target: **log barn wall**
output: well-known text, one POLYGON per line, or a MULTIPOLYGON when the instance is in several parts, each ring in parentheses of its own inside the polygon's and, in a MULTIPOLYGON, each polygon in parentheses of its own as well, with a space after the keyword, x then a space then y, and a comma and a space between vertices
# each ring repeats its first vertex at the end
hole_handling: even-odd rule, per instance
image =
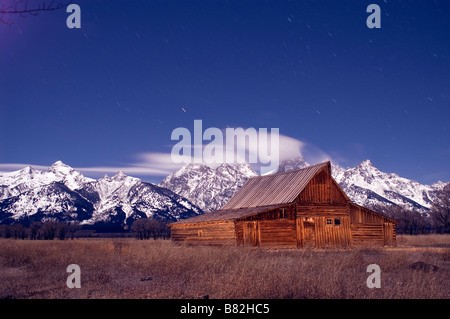
POLYGON ((313 206, 310 205, 306 206, 297 206, 297 229, 298 247, 315 247, 319 248, 336 247, 346 248, 351 246, 351 238, 350 219, 348 215, 348 205, 341 205, 335 206, 331 205, 313 206))
POLYGON ((396 241, 395 222, 391 219, 358 205, 351 203, 349 206, 349 210, 351 222, 352 242, 354 246, 372 246, 395 245, 396 241))
POLYGON ((237 243, 247 245, 264 247, 268 248, 273 247, 296 247, 295 205, 289 205, 287 206, 271 210, 261 213, 246 217, 236 221, 236 225, 237 243))
POLYGON ((260 239, 259 246, 266 248, 294 248, 297 246, 296 235, 296 225, 295 220, 283 219, 277 220, 271 220, 259 221, 260 239))
POLYGON ((235 223, 232 221, 221 221, 219 222, 199 223, 176 225, 171 226, 172 240, 175 242, 184 242, 188 244, 224 245, 232 245, 236 244, 235 227, 235 223))

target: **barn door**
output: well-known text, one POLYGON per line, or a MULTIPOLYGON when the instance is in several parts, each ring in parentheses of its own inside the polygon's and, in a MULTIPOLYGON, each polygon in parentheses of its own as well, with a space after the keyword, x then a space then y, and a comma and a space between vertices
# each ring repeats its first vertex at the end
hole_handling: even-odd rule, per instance
POLYGON ((255 246, 259 245, 259 231, 258 222, 256 221, 249 221, 243 223, 243 240, 245 245, 255 246))
POLYGON ((384 245, 388 246, 392 246, 394 244, 394 240, 393 236, 394 232, 393 228, 393 224, 389 223, 384 223, 383 225, 383 229, 384 245))
POLYGON ((315 218, 311 217, 304 217, 303 220, 303 235, 304 237, 303 242, 303 246, 306 247, 314 247, 315 245, 315 218))

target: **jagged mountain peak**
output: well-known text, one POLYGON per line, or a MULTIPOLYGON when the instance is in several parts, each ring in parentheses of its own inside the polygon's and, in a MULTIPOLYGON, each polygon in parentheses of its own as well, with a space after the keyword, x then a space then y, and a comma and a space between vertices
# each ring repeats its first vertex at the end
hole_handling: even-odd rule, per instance
POLYGON ((203 163, 187 163, 187 164, 183 166, 186 169, 199 169, 208 167, 209 169, 209 166, 203 163))
POLYGON ((84 177, 81 173, 74 171, 70 166, 66 165, 59 160, 49 167, 46 171, 42 171, 34 169, 30 166, 27 166, 17 171, 0 174, 0 185, 6 185, 9 191, 4 191, 0 196, 0 200, 10 196, 14 196, 31 189, 56 182, 61 182, 71 189, 77 189, 84 183, 92 180, 84 177))
POLYGON ((77 171, 70 166, 66 164, 61 161, 57 161, 48 168, 47 172, 43 174, 50 180, 62 182, 72 190, 80 189, 85 183, 94 181, 93 179, 85 177, 81 172, 77 171))
POLYGON ((116 175, 115 174, 112 178, 112 180, 118 181, 121 181, 127 178, 128 176, 121 170, 117 172, 116 175))
POLYGON ((249 176, 256 176, 257 174, 251 167, 248 163, 241 163, 235 162, 237 163, 223 163, 214 170, 218 173, 225 173, 230 174, 228 173, 237 174, 243 174, 249 176))
POLYGON ((357 167, 362 168, 366 168, 375 167, 371 161, 372 160, 367 159, 363 161, 357 165, 357 167))
POLYGON ((180 170, 168 176, 158 185, 167 188, 180 195, 188 199, 193 203, 205 211, 213 211, 221 208, 229 199, 243 184, 248 178, 257 175, 247 163, 224 163, 215 168, 212 168, 204 164, 191 164, 184 165, 180 170))
POLYGON ((394 173, 386 173, 381 171, 369 160, 365 160, 357 165, 356 167, 343 169, 337 166, 332 172, 333 176, 348 195, 358 204, 365 206, 369 206, 376 204, 389 205, 393 203, 402 206, 419 208, 424 211, 428 210, 433 200, 436 189, 432 184, 432 186, 420 184, 419 182, 402 177, 394 173), (386 202, 380 202, 381 199, 386 202))
POLYGON ((448 184, 450 184, 450 182, 448 182, 446 183, 439 180, 435 183, 430 186, 434 188, 437 190, 441 190, 448 184))
POLYGON ((202 178, 211 177, 217 175, 230 175, 234 176, 239 175, 256 176, 257 174, 251 167, 248 163, 239 163, 222 163, 214 168, 206 164, 202 163, 189 163, 185 165, 175 172, 166 177, 164 180, 172 179, 176 178, 189 176, 195 178, 202 176, 202 178))
POLYGON ((200 172, 198 171, 204 172, 208 172, 210 173, 214 170, 208 166, 204 164, 200 163, 190 163, 186 164, 176 171, 168 176, 175 177, 181 176, 186 174, 190 174, 190 172, 200 172))
POLYGON ((0 185, 1 185, 3 180, 7 181, 13 179, 20 177, 22 177, 35 174, 36 172, 40 172, 29 166, 27 166, 17 171, 5 172, 0 172, 0 185))
POLYGON ((299 156, 289 159, 285 159, 280 162, 278 169, 275 173, 281 173, 290 171, 304 168, 308 166, 310 166, 310 164, 304 160, 303 156, 299 155, 299 156))
POLYGON ((70 167, 70 166, 64 163, 60 160, 59 160, 55 162, 49 167, 70 167))
POLYGON ((84 177, 80 172, 59 161, 49 167, 47 171, 33 171, 33 176, 29 176, 30 169, 26 168, 15 172, 0 174, 0 223, 22 222, 27 224, 32 222, 50 218, 61 221, 76 222, 89 225, 100 223, 122 227, 138 218, 147 217, 167 221, 174 221, 204 213, 200 209, 187 200, 169 190, 158 187, 152 184, 142 182, 139 178, 131 177, 120 171, 111 178, 106 176, 97 180, 84 177))
POLYGON ((73 170, 73 168, 68 165, 64 164, 62 161, 58 160, 49 167, 48 170, 50 172, 54 172, 54 173, 58 172, 66 174, 72 172, 73 170))
POLYGON ((26 166, 26 167, 20 170, 19 169, 19 174, 25 174, 30 175, 34 173, 36 171, 30 166, 26 166))

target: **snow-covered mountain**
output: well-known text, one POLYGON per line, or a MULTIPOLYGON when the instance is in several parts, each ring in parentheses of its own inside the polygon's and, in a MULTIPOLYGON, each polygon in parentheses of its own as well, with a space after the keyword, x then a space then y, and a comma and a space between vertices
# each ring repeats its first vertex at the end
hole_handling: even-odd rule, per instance
POLYGON ((158 186, 167 188, 180 195, 186 198, 206 212, 217 210, 221 208, 245 182, 250 177, 259 175, 247 164, 239 163, 233 164, 222 164, 218 167, 214 169, 204 164, 187 164, 176 172, 166 177, 158 186))
POLYGON ((10 197, 15 196, 33 189, 56 182, 60 182, 67 186, 71 190, 76 190, 80 188, 85 184, 95 180, 84 177, 81 173, 76 171, 69 166, 59 161, 58 161, 51 165, 47 171, 36 170, 29 166, 17 171, 6 173, 0 173, 0 200, 10 197))
MULTIPOLYGON (((353 168, 343 168, 332 163, 332 175, 340 185, 353 202, 370 208, 376 205, 388 206, 393 204, 408 208, 416 208, 425 213, 431 206, 436 192, 444 187, 445 183, 439 182, 432 185, 423 185, 418 182, 401 177, 393 173, 384 173, 377 169, 370 161, 366 160, 353 168)), ((216 169, 200 164, 188 164, 178 171, 165 178, 159 185, 170 189, 176 193, 190 200, 205 211, 213 211, 221 208, 245 182, 248 178, 257 175, 247 164, 224 164, 216 169)), ((306 167, 310 165, 301 157, 281 161, 277 173, 289 171, 306 167)))
POLYGON ((96 180, 84 177, 81 173, 58 161, 51 166, 47 171, 40 171, 27 167, 18 171, 6 173, 0 173, 0 223, 22 222, 27 223, 49 219, 55 219, 61 221, 74 221, 90 225, 101 223, 121 226, 131 223, 135 218, 148 217, 166 221, 174 221, 203 213, 200 209, 186 199, 169 190, 150 183, 146 183, 137 178, 127 176, 122 172, 117 173, 114 177, 106 177, 96 180))
POLYGON ((310 166, 310 164, 304 160, 303 156, 299 156, 297 157, 292 159, 282 160, 280 164, 276 173, 281 173, 290 171, 304 168, 310 166))
POLYGON ((431 206, 435 197, 435 193, 444 187, 445 183, 439 182, 432 185, 424 185, 416 181, 405 178, 393 173, 386 173, 382 172, 372 164, 370 160, 365 160, 355 167, 344 169, 336 165, 332 165, 332 174, 335 179, 353 201, 361 205, 369 207, 378 204, 386 204, 393 203, 410 209, 415 208, 426 212, 431 206))
MULTIPOLYGON (((435 197, 435 193, 446 185, 442 182, 438 182, 432 185, 423 185, 416 181, 401 177, 394 173, 386 173, 382 172, 372 164, 370 160, 366 160, 353 168, 343 168, 338 165, 332 163, 332 175, 352 201, 360 205, 367 207, 372 207, 378 205, 385 206, 395 204, 410 209, 414 208, 426 212, 431 206, 435 197)), ((286 161, 287 163, 281 163, 278 172, 281 172, 303 168, 310 165, 301 157, 286 161)))

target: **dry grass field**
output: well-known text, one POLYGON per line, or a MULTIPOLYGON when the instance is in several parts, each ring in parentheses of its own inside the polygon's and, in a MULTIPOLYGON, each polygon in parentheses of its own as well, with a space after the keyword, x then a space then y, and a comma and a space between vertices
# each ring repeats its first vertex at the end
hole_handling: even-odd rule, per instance
POLYGON ((398 236, 396 248, 386 248, 335 250, 266 250, 242 247, 175 246, 170 240, 157 240, 139 241, 135 239, 86 239, 59 241, 18 240, 0 239, 0 298, 185 298, 262 298, 266 299, 289 298, 450 298, 450 235, 425 235, 421 236, 398 236), (366 271, 369 264, 378 264, 381 269, 381 288, 369 289, 365 282, 369 275, 366 271), (70 274, 65 271, 69 264, 78 264, 81 269, 81 288, 69 289, 65 283, 70 274))

